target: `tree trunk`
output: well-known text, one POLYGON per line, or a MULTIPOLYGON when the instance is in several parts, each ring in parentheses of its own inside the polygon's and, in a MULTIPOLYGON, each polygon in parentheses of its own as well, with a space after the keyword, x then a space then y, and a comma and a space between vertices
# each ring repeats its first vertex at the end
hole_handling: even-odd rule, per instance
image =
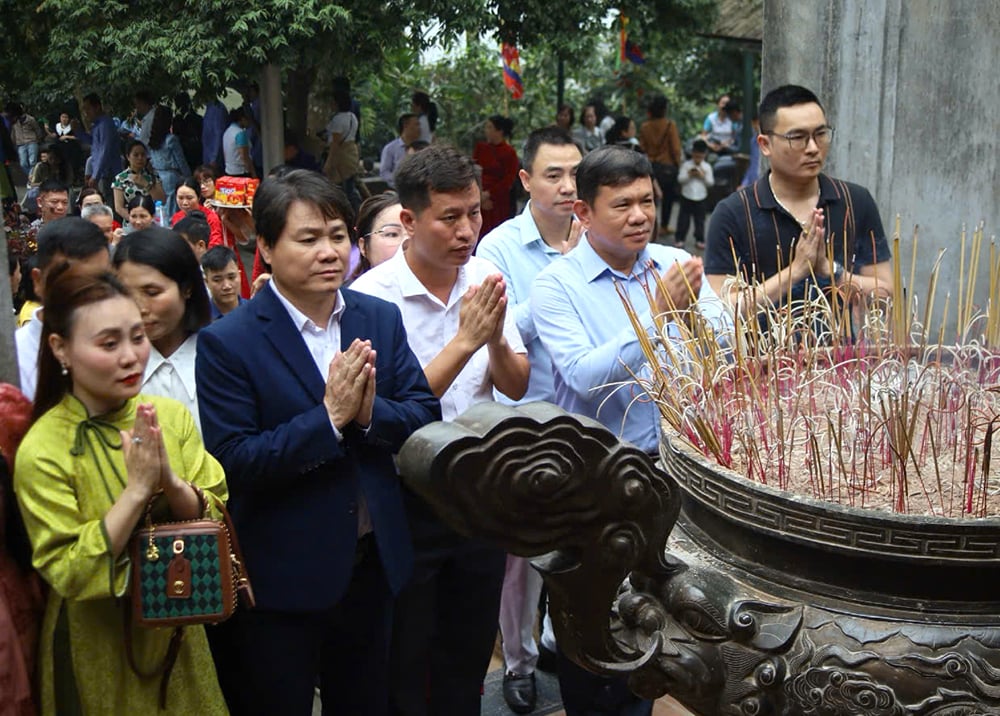
POLYGON ((316 67, 299 67, 288 70, 286 77, 286 105, 287 109, 286 124, 298 138, 299 142, 307 141, 307 136, 309 99, 313 84, 316 78, 317 72, 316 67))

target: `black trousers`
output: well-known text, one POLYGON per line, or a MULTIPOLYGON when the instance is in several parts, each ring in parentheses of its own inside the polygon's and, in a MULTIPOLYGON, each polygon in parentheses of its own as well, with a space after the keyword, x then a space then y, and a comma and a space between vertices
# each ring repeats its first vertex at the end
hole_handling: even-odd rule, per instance
POLYGON ((673 205, 676 198, 676 194, 678 166, 654 162, 652 164, 654 175, 662 191, 661 208, 661 216, 660 225, 666 228, 669 224, 673 205))
POLYGON ((395 716, 479 716, 481 709, 481 691, 497 636, 500 598, 506 560, 504 551, 463 539, 459 543, 422 549, 418 541, 414 576, 398 596, 395 604, 390 667, 390 712, 395 716))
POLYGON ((694 218, 694 231, 695 241, 699 244, 704 244, 705 236, 706 200, 695 201, 682 197, 677 223, 675 236, 678 243, 683 243, 686 239, 691 218, 694 218))
POLYGON ((653 702, 639 698, 629 690, 625 677, 604 677, 593 674, 581 668, 571 661, 557 648, 557 671, 562 702, 567 716, 649 716, 652 712, 653 702))
POLYGON ((260 609, 242 610, 229 621, 209 630, 209 638, 221 685, 231 713, 235 716, 311 716, 315 686, 320 687, 324 715, 345 714, 384 716, 388 709, 388 653, 392 615, 392 598, 374 542, 370 537, 369 547, 355 568, 352 581, 342 600, 334 607, 319 612, 285 612, 260 609))

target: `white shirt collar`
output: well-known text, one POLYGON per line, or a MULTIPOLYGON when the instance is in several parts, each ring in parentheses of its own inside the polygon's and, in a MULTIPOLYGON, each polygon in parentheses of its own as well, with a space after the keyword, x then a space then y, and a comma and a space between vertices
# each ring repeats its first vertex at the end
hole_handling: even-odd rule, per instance
MULTIPOLYGON (((387 263, 394 262, 392 270, 398 277, 398 282, 401 294, 405 298, 425 296, 441 304, 439 299, 433 295, 413 272, 406 260, 404 251, 400 248, 387 263)), ((468 264, 458 267, 458 272, 456 281, 452 288, 446 308, 449 307, 463 296, 469 287, 466 268, 468 264)))
MULTIPOLYGON (((160 367, 166 364, 172 365, 187 394, 188 401, 194 401, 197 395, 195 377, 195 368, 197 333, 192 333, 169 357, 165 357, 152 345, 144 376, 143 385, 149 383, 160 367)), ((174 397, 179 399, 179 396, 169 396, 174 397)))
POLYGON ((298 332, 302 333, 305 328, 312 330, 317 329, 327 330, 333 321, 339 321, 341 315, 344 311, 346 307, 340 289, 337 290, 335 305, 328 322, 327 326, 318 326, 287 299, 280 291, 272 279, 268 284, 290 317, 298 332))

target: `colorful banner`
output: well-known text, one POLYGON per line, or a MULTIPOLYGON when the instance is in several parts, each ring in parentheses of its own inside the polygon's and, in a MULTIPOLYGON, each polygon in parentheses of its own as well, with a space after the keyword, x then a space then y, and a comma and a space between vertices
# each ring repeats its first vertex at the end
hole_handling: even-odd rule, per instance
POLYGON ((504 42, 501 47, 501 51, 503 66, 503 78, 505 86, 510 93, 512 98, 516 100, 522 98, 524 94, 524 89, 521 77, 520 70, 519 54, 516 46, 504 42))
POLYGON ((640 65, 645 63, 645 58, 639 46, 628 39, 627 26, 629 21, 627 17, 624 13, 620 13, 620 51, 618 61, 619 67, 627 61, 640 65))

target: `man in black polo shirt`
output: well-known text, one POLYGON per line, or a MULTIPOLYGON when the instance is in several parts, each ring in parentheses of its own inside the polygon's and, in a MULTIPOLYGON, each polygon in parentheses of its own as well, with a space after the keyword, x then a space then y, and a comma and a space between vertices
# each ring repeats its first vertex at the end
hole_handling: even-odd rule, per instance
POLYGON ((760 133, 757 139, 761 153, 769 159, 771 170, 765 177, 729 196, 716 207, 711 219, 704 261, 705 274, 716 294, 735 302, 739 295, 745 311, 784 303, 790 295, 795 302, 817 287, 837 286, 845 297, 855 300, 872 296, 891 296, 893 291, 890 250, 876 204, 866 188, 829 177, 821 172, 834 134, 817 97, 805 87, 786 85, 769 92, 759 107, 760 133), (738 275, 756 288, 751 300, 726 280, 738 275))

